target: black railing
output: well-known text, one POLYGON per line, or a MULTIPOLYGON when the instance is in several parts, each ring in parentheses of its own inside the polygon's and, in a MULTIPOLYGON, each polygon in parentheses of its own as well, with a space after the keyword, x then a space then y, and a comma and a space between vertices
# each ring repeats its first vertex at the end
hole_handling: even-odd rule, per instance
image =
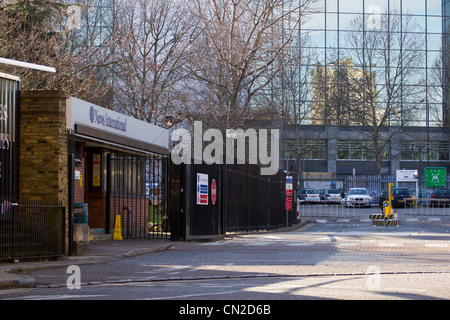
POLYGON ((64 255, 65 249, 65 207, 56 202, 28 201, 22 201, 18 203, 12 203, 7 201, 3 201, 0 213, 0 261, 4 262, 9 261, 47 258, 55 258, 64 255))

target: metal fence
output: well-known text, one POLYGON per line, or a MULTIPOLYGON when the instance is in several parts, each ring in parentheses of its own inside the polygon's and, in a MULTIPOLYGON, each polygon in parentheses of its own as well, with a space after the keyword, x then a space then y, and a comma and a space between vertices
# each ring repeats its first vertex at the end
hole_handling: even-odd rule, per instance
MULTIPOLYGON (((325 201, 318 201, 314 203, 305 203, 297 205, 299 219, 318 219, 324 218, 337 219, 349 219, 353 218, 360 219, 369 218, 370 214, 383 213, 378 203, 372 203, 371 208, 347 207, 339 203, 329 203, 325 201)), ((397 210, 399 214, 412 218, 425 217, 441 217, 450 218, 450 200, 446 199, 424 198, 413 198, 413 200, 406 202, 402 205, 396 206, 393 211, 397 210)))
POLYGON ((123 237, 131 239, 166 239, 170 238, 170 234, 167 210, 167 167, 168 157, 159 154, 139 155, 134 156, 117 152, 109 154, 107 159, 108 173, 108 186, 106 203, 107 207, 109 226, 109 230, 114 230, 114 225, 117 215, 121 216, 122 229, 123 237))
POLYGON ((170 194, 169 209, 172 240, 210 239, 227 233, 259 231, 289 226, 296 223, 296 214, 295 207, 288 211, 286 209, 286 173, 280 172, 272 176, 260 176, 260 166, 249 164, 235 164, 211 165, 201 164, 183 165, 171 165, 170 172, 170 194), (215 197, 213 201, 212 195, 214 191, 215 197), (204 195, 204 203, 202 203, 202 195, 204 195), (203 185, 199 180, 206 181, 203 185))
POLYGON ((56 202, 26 201, 15 203, 4 201, 1 206, 0 219, 0 261, 8 261, 44 258, 55 258, 64 255, 65 249, 65 231, 66 227, 65 212, 65 207, 56 202))
POLYGON ((450 199, 423 198, 419 198, 415 199, 415 203, 412 205, 406 204, 402 208, 407 216, 418 217, 445 217, 450 218, 450 199))
POLYGON ((226 197, 224 197, 226 207, 225 216, 225 228, 226 232, 258 231, 282 228, 295 223, 295 209, 292 211, 286 211, 286 201, 285 197, 286 189, 286 173, 279 171, 276 175, 270 176, 261 176, 259 173, 260 168, 255 165, 244 164, 246 165, 229 165, 225 168, 226 172, 226 197))
MULTIPOLYGON (((393 183, 394 187, 397 185, 396 180, 396 175, 359 175, 355 176, 346 176, 343 180, 345 189, 356 188, 365 188, 369 190, 375 191, 379 193, 388 190, 388 184, 393 183)), ((399 182, 398 187, 410 189, 413 195, 419 198, 430 198, 433 188, 425 187, 424 183, 425 179, 423 173, 419 179, 418 186, 418 194, 416 194, 416 182, 399 182)), ((446 184, 449 185, 450 183, 450 175, 447 175, 446 184)))
POLYGON ((297 207, 298 211, 298 215, 300 219, 309 218, 337 218, 335 219, 344 218, 346 219, 351 218, 361 218, 361 213, 365 211, 369 212, 374 213, 374 210, 380 210, 375 204, 371 209, 365 208, 364 209, 356 207, 346 207, 340 204, 331 204, 324 201, 319 201, 316 203, 299 204, 297 207))

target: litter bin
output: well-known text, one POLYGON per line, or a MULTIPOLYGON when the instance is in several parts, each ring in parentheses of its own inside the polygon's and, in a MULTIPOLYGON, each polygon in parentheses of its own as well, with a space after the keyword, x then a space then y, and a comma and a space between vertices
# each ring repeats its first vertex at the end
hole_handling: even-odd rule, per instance
POLYGON ((88 224, 88 204, 86 203, 76 203, 74 206, 74 219, 73 223, 76 224, 88 224), (75 212, 75 210, 80 210, 81 208, 81 212, 75 212))

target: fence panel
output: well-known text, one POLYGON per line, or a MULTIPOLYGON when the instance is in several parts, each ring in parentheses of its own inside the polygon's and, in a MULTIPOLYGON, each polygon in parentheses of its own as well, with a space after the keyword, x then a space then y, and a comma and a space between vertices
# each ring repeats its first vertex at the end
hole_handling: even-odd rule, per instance
POLYGON ((344 218, 346 219, 351 218, 361 218, 361 210, 365 210, 370 211, 370 209, 361 209, 357 207, 347 207, 343 205, 339 204, 330 204, 325 201, 319 201, 321 202, 313 203, 301 204, 298 206, 299 214, 300 219, 311 218, 337 218, 335 219, 344 218))
POLYGON ((8 261, 17 259, 21 260, 43 258, 55 258, 63 255, 65 250, 65 208, 56 202, 51 202, 23 201, 18 203, 12 203, 4 202, 2 206, 2 210, 0 214, 0 261, 8 261))

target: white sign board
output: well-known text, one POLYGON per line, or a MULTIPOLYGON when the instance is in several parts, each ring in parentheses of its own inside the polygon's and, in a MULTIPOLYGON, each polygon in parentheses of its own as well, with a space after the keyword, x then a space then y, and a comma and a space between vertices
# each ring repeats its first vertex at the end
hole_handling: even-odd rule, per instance
POLYGON ((417 180, 418 175, 418 171, 416 170, 397 170, 396 173, 396 178, 397 182, 416 182, 417 180))
POLYGON ((208 187, 208 183, 209 179, 208 174, 205 174, 197 173, 197 205, 208 205, 208 198, 209 194, 208 187))
POLYGON ((169 131, 160 127, 111 110, 100 107, 79 99, 71 97, 70 100, 67 115, 67 124, 74 130, 75 124, 79 124, 96 129, 135 140, 144 142, 167 149, 169 142, 169 131))

